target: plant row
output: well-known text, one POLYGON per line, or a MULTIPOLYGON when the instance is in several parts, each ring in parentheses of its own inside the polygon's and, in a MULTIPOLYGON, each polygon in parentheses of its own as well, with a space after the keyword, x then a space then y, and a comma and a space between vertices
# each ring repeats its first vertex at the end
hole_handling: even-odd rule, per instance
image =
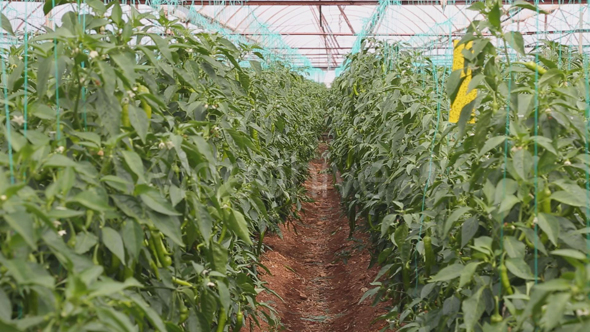
POLYGON ((526 48, 519 32, 501 30, 505 16, 521 10, 542 11, 526 2, 516 2, 512 7, 503 7, 500 1, 490 0, 471 5, 484 19, 472 23, 457 45, 463 47, 464 67, 454 71, 436 65, 422 54, 404 50, 403 46, 367 40, 363 51, 350 57, 347 69, 334 83, 329 123, 334 137, 330 152, 334 169, 342 173, 341 191, 353 228, 361 216, 372 231, 376 249, 375 261, 382 269, 365 297, 388 303, 389 312, 385 315, 390 328, 401 331, 584 331, 590 328, 590 276, 588 226, 590 215, 588 124, 590 109, 589 65, 587 59, 572 48, 554 43, 540 41, 532 48, 526 48), (465 101, 458 124, 448 122, 449 104, 466 96, 460 90, 469 73, 467 91, 477 89, 477 99, 465 101))
MULTIPOLYGON (((264 233, 278 229, 276 225, 295 213, 304 195, 300 185, 306 176, 305 162, 314 155, 324 89, 281 65, 251 60, 258 52, 250 46, 237 46, 216 35, 193 32, 177 21, 169 20, 164 13, 139 13, 133 6, 125 7, 126 15, 118 2, 87 1, 86 13, 66 12, 59 27, 20 37, 19 45, 1 50, 3 67, 0 163, 0 331, 239 331, 247 315, 255 325, 263 314, 258 312, 256 296, 264 287, 257 274, 264 233)), ((270 325, 276 322, 272 315, 264 314, 270 325)), ((5 34, 12 33, 9 25, 2 24, 5 34)))

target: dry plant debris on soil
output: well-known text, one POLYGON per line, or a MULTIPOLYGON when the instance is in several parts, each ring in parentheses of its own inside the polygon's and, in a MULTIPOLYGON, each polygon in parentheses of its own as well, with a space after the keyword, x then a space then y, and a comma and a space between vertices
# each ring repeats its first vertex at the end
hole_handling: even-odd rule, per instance
MULTIPOLYGON (((378 331, 385 325, 381 320, 372 324, 374 319, 384 312, 382 307, 373 307, 369 299, 357 304, 378 271, 378 266, 368 269, 370 260, 368 236, 361 232, 355 232, 352 238, 348 238, 349 232, 348 221, 340 206, 340 197, 333 185, 333 176, 327 172, 327 164, 323 158, 317 158, 310 163, 310 176, 304 185, 313 201, 304 203, 300 219, 281 226, 283 239, 276 235, 268 236, 264 242, 269 248, 263 258, 262 262, 272 274, 261 271, 268 288, 276 292, 284 301, 267 292, 259 294, 259 301, 270 303, 277 311, 285 331, 310 332, 338 332, 343 331, 366 332, 378 331)), ((266 331, 271 330, 266 325, 253 331, 266 331)), ((327 149, 323 143, 318 151, 320 155, 327 149)))

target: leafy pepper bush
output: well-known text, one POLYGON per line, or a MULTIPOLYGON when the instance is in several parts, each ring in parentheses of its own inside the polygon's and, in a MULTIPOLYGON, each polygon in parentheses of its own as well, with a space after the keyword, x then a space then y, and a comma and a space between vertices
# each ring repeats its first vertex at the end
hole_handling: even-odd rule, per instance
MULTIPOLYGON (((255 324, 260 318, 256 296, 264 287, 256 275, 264 234, 295 213, 304 193, 300 185, 306 176, 305 162, 314 154, 320 122, 318 114, 326 89, 278 64, 243 61, 257 52, 244 45, 239 47, 216 35, 196 34, 163 14, 139 13, 131 6, 129 15, 123 15, 119 2, 86 1, 93 14, 65 13, 62 25, 31 37, 24 43, 3 51, 6 74, 2 76, 4 114, 0 128, 0 331, 238 331, 249 314, 255 324)), ((272 315, 264 314, 271 325, 276 323, 272 315)))
POLYGON ((504 18, 522 9, 543 12, 527 2, 517 1, 510 7, 503 7, 499 0, 475 2, 470 8, 482 14, 483 20, 473 21, 458 45, 472 45, 462 52, 465 58, 464 68, 452 72, 435 65, 422 55, 404 50, 403 46, 367 41, 368 48, 352 56, 346 70, 333 85, 329 122, 334 138, 330 151, 333 167, 342 173, 341 192, 353 227, 358 217, 363 217, 372 231, 377 253, 374 260, 383 267, 366 296, 390 303, 389 313, 383 316, 397 331, 585 331, 590 329, 589 220, 589 142, 590 92, 588 59, 569 47, 548 42, 526 50, 522 35, 516 31, 502 31, 504 18), (469 70, 472 76, 468 89, 477 89, 477 98, 463 107, 458 124, 448 123, 449 104, 462 96, 457 93, 469 70), (469 123, 473 111, 476 123, 469 123))

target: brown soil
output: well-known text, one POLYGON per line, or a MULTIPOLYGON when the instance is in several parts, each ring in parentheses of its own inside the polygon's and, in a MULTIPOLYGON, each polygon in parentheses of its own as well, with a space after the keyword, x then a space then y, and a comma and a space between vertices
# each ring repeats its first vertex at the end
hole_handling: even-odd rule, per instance
MULTIPOLYGON (((307 332, 339 332, 343 331, 364 332, 379 331, 386 324, 382 321, 372 321, 385 311, 382 306, 373 307, 370 299, 358 304, 361 297, 370 285, 378 271, 378 267, 369 269, 370 254, 368 250, 369 244, 366 234, 357 231, 350 240, 348 221, 340 205, 340 197, 333 185, 333 176, 326 171, 328 167, 324 159, 319 158, 310 162, 310 177, 305 184, 308 194, 314 201, 304 204, 300 220, 292 221, 286 226, 281 226, 283 239, 276 235, 268 236, 264 242, 269 248, 263 256, 262 263, 271 271, 270 275, 260 269, 262 277, 268 288, 276 292, 284 301, 267 292, 261 293, 258 297, 258 302, 266 302, 276 309, 283 326, 283 331, 307 332)), ((272 331, 266 324, 261 328, 255 327, 253 331, 272 331)), ((323 143, 318 152, 324 152, 327 147, 323 143)))

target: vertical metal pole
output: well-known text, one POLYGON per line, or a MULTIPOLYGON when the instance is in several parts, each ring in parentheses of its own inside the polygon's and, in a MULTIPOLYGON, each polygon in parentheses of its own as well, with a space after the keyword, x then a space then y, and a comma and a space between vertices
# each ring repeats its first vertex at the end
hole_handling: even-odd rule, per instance
POLYGON ((579 40, 579 52, 582 56, 583 52, 583 35, 582 31, 583 27, 583 8, 580 8, 579 17, 579 40))

